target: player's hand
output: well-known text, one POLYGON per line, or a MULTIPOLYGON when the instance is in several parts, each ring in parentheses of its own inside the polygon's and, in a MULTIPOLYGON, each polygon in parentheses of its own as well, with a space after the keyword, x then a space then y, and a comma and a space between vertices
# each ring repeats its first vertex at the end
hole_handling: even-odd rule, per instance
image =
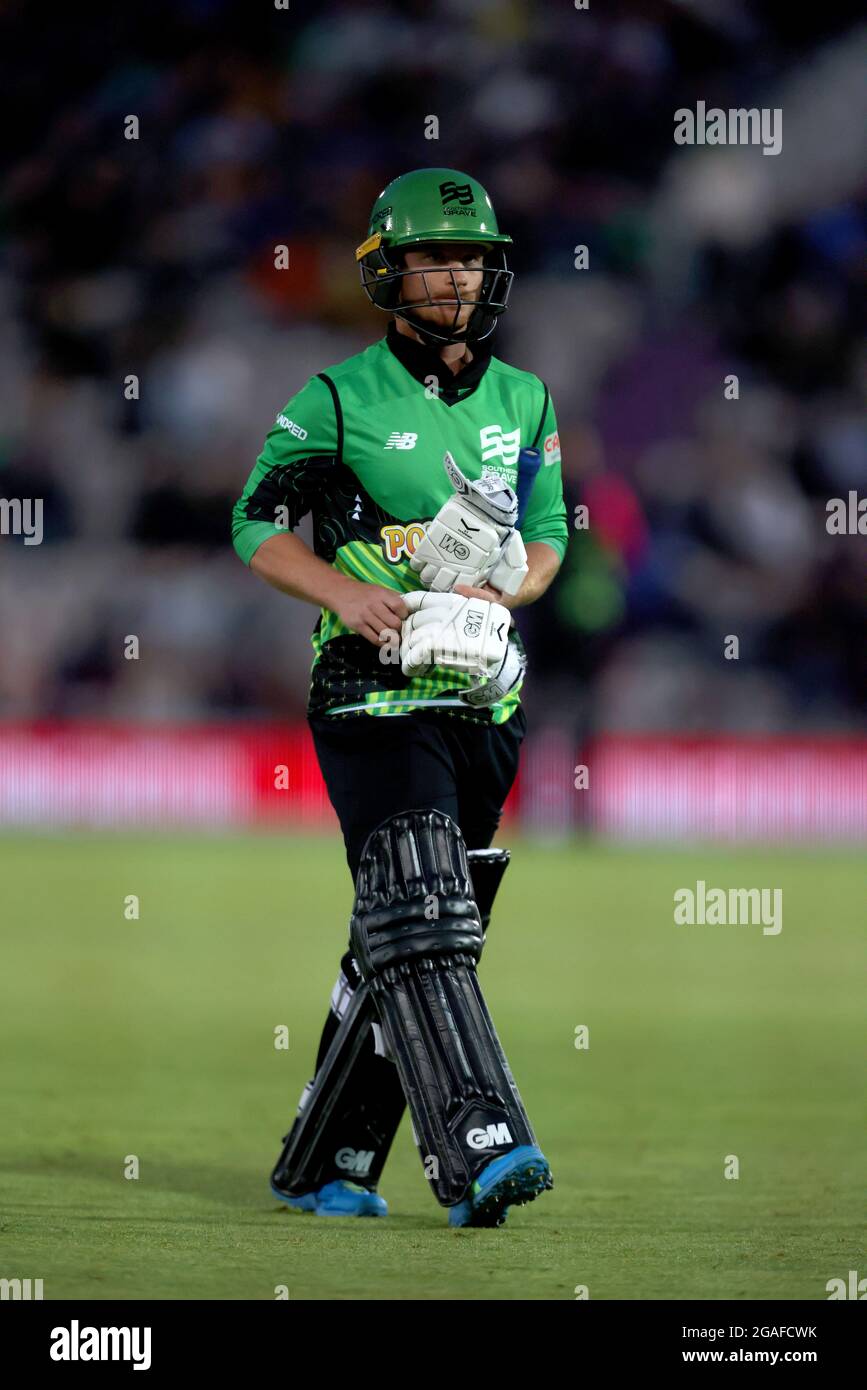
POLYGON ((400 632, 402 621, 410 615, 401 593, 383 586, 351 580, 353 587, 346 590, 346 596, 340 599, 334 611, 343 623, 352 631, 364 637, 374 645, 380 648, 389 638, 388 633, 400 632))
POLYGON ((426 674, 435 665, 471 674, 471 685, 459 691, 459 699, 472 706, 485 708, 502 699, 522 682, 526 668, 525 657, 509 640, 509 614, 505 607, 487 599, 450 593, 419 591, 406 594, 406 601, 412 615, 403 624, 400 650, 402 673, 409 678, 426 674))
POLYGON ((405 595, 411 615, 403 624, 400 649, 402 673, 408 677, 424 675, 434 664, 480 677, 499 666, 507 649, 510 620, 506 609, 487 599, 469 598, 453 593, 441 593, 418 590, 405 595))
POLYGON ((502 605, 507 608, 511 607, 515 600, 515 596, 503 593, 485 581, 482 585, 473 586, 465 585, 455 585, 453 592, 466 597, 479 598, 502 605))

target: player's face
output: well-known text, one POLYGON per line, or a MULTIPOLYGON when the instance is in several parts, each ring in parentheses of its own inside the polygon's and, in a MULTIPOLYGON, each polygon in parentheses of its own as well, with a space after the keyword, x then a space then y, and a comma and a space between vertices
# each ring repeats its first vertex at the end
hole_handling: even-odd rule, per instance
POLYGON ((442 244, 431 243, 405 252, 405 269, 418 273, 404 275, 402 282, 401 299, 404 304, 415 306, 415 313, 431 325, 460 329, 465 327, 473 311, 472 304, 479 297, 483 278, 484 252, 479 246, 452 243, 442 244), (455 322, 457 307, 456 290, 461 300, 470 301, 461 307, 455 322))

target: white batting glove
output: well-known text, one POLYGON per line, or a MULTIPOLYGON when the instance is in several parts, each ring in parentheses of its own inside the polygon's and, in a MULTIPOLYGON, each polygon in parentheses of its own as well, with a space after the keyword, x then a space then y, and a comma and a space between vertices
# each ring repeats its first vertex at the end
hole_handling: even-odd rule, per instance
POLYGON ((510 534, 502 547, 500 555, 488 573, 482 578, 500 592, 509 594, 513 596, 517 594, 528 571, 527 554, 520 532, 516 528, 510 534))
POLYGON ((500 604, 450 593, 427 592, 419 590, 402 595, 411 615, 401 624, 400 656, 402 673, 408 677, 423 675, 436 665, 487 678, 491 670, 501 665, 507 649, 510 618, 508 610, 500 604))
POLYGON ((469 689, 459 692, 459 699, 475 707, 486 707, 497 702, 512 690, 520 686, 526 672, 526 660, 512 644, 508 644, 499 667, 490 666, 487 676, 482 677, 469 689))
POLYGON ((458 584, 475 587, 488 580, 502 592, 516 594, 527 572, 526 553, 520 535, 515 528, 518 506, 516 493, 494 476, 472 481, 466 479, 449 452, 444 455, 444 464, 456 494, 447 500, 425 529, 425 534, 410 559, 410 564, 426 587, 435 592, 450 592, 458 584))

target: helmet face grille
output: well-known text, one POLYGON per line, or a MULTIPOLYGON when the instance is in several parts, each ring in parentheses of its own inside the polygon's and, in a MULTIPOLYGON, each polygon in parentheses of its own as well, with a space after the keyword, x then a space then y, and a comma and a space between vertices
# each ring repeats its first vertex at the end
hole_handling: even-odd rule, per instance
POLYGON ((371 303, 405 321, 426 340, 443 344, 480 341, 492 332, 498 317, 506 310, 514 273, 508 269, 504 252, 497 247, 486 253, 481 271, 481 283, 472 298, 462 298, 454 270, 437 267, 407 270, 391 262, 383 248, 379 247, 361 258, 359 264, 362 285, 371 303), (402 282, 408 276, 421 277, 427 296, 408 302, 401 299, 402 282), (446 305, 455 309, 450 323, 431 323, 416 313, 418 309, 446 305), (447 297, 431 295, 427 279, 430 274, 451 276, 452 292, 447 297), (472 310, 464 326, 459 328, 462 312, 466 307, 472 310))

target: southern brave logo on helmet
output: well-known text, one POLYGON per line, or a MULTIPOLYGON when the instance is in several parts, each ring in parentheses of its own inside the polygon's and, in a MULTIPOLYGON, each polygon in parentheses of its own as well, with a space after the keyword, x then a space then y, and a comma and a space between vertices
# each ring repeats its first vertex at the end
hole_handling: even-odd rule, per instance
POLYGON ((457 200, 464 206, 468 206, 474 202, 473 192, 470 183, 459 185, 452 181, 444 181, 438 186, 444 207, 452 201, 457 200))
POLYGON ((406 322, 424 344, 473 343, 487 339, 507 306, 514 273, 507 268, 506 249, 513 239, 500 231, 489 193, 470 175, 452 168, 415 169, 391 181, 381 192, 371 212, 366 238, 355 250, 363 289, 374 306, 406 322), (420 296, 419 269, 405 262, 410 253, 432 243, 465 242, 478 251, 482 262, 472 271, 472 284, 459 288, 453 271, 441 273, 451 274, 453 295, 446 300, 453 308, 450 322, 443 319, 443 300, 433 298, 422 273, 425 288, 420 296))

